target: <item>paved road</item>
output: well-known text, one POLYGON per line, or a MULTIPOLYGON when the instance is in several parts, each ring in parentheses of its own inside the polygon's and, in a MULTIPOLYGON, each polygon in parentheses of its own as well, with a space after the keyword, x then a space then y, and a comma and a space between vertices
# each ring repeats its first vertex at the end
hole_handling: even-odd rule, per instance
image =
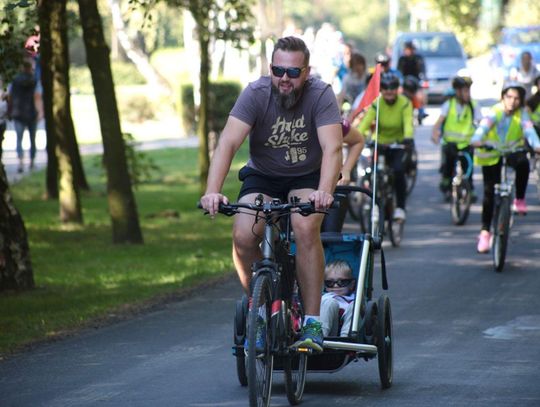
MULTIPOLYGON (((534 184, 529 187, 529 216, 516 220, 512 233, 507 266, 502 274, 492 271, 491 257, 475 253, 475 237, 479 230, 480 206, 476 204, 466 226, 458 227, 451 225, 449 209, 442 201, 437 187, 438 150, 428 142, 430 126, 420 128, 417 136, 421 159, 419 181, 409 201, 408 218, 402 248, 392 248, 385 244, 394 322, 395 364, 394 387, 385 391, 380 390, 376 361, 354 363, 334 374, 323 373, 309 374, 303 406, 540 406, 540 295, 540 207, 534 184)), ((0 363, 0 405, 10 407, 29 406, 247 406, 247 390, 238 385, 231 349, 234 303, 241 293, 236 279, 230 279, 196 296, 130 320, 97 330, 89 330, 62 341, 43 345, 0 363)), ((272 406, 288 406, 281 376, 276 374, 272 406)))

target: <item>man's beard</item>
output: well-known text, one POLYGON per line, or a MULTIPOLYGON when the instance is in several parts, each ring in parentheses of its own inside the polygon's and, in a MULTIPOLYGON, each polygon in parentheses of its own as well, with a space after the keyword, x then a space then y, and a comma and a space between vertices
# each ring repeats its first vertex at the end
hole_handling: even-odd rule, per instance
POLYGON ((300 98, 302 93, 301 89, 294 88, 290 93, 286 94, 282 94, 276 86, 272 84, 272 93, 277 103, 283 108, 288 110, 294 107, 300 98))

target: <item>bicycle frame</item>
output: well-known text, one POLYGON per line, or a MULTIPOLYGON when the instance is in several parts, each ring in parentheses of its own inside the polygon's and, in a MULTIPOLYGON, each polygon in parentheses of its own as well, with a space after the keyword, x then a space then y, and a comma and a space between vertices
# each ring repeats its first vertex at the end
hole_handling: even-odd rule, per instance
POLYGON ((508 153, 503 153, 501 159, 502 159, 501 172, 501 182, 494 185, 494 187, 496 200, 495 203, 497 206, 497 200, 501 200, 499 198, 508 196, 512 198, 514 190, 514 182, 509 179, 508 174, 508 170, 507 159, 508 153))

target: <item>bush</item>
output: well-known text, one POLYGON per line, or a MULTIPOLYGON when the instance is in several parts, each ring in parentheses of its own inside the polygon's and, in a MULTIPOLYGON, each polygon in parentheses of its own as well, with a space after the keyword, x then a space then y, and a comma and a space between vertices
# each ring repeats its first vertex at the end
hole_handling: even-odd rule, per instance
MULTIPOLYGON (((126 85, 139 85, 147 83, 143 77, 132 63, 114 61, 111 65, 115 86, 126 85)), ((90 71, 87 66, 76 66, 72 65, 70 68, 70 83, 71 87, 76 93, 89 94, 93 94, 93 88, 90 71)))
MULTIPOLYGON (((209 130, 212 132, 220 132, 224 126, 228 117, 229 113, 232 108, 242 89, 241 83, 230 81, 224 81, 217 83, 210 83, 209 88, 209 118, 209 130)), ((196 133, 197 124, 193 98, 193 86, 190 84, 181 86, 181 95, 182 117, 184 128, 186 134, 192 134, 196 133)))
POLYGON ((138 94, 140 95, 135 94, 127 97, 125 101, 121 98, 118 98, 118 102, 121 118, 133 123, 141 123, 145 121, 154 119, 156 115, 151 101, 144 95, 138 94))

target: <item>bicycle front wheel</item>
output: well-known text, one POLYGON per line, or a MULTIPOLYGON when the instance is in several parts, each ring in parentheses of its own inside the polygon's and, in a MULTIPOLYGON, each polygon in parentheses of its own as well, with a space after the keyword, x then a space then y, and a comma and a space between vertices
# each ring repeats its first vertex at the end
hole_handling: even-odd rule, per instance
POLYGON ((307 354, 303 353, 299 353, 295 355, 285 358, 284 363, 285 387, 288 400, 291 405, 295 405, 299 404, 302 398, 304 390, 306 377, 308 358, 307 354))
POLYGON ((406 190, 407 196, 411 194, 414 187, 416 183, 417 175, 417 166, 418 160, 416 148, 411 152, 411 156, 408 160, 406 174, 406 190))
POLYGON ((254 283, 252 295, 252 303, 249 311, 248 320, 248 346, 247 357, 249 399, 251 407, 267 407, 270 403, 272 382, 273 362, 273 355, 271 352, 271 308, 272 304, 271 287, 271 283, 269 277, 261 273, 254 283))
MULTIPOLYGON (((299 404, 302 398, 304 390, 306 377, 308 359, 306 353, 289 353, 284 359, 284 365, 285 387, 288 400, 291 405, 295 405, 299 404)), ((293 314, 296 312, 295 318, 302 320, 303 312, 300 304, 300 306, 287 313, 288 317, 287 326, 289 333, 290 343, 293 344, 295 337, 295 325, 293 321, 293 314), (301 315, 298 314, 299 311, 301 315)))
POLYGON ((502 197, 499 205, 496 207, 494 221, 495 219, 494 228, 493 245, 492 249, 493 255, 493 262, 495 271, 502 272, 505 262, 509 234, 510 230, 511 206, 509 197, 502 197))
POLYGON ((461 225, 465 224, 469 214, 471 202, 471 187, 469 181, 463 180, 457 184, 452 186, 452 195, 451 210, 453 223, 456 225, 461 225))

